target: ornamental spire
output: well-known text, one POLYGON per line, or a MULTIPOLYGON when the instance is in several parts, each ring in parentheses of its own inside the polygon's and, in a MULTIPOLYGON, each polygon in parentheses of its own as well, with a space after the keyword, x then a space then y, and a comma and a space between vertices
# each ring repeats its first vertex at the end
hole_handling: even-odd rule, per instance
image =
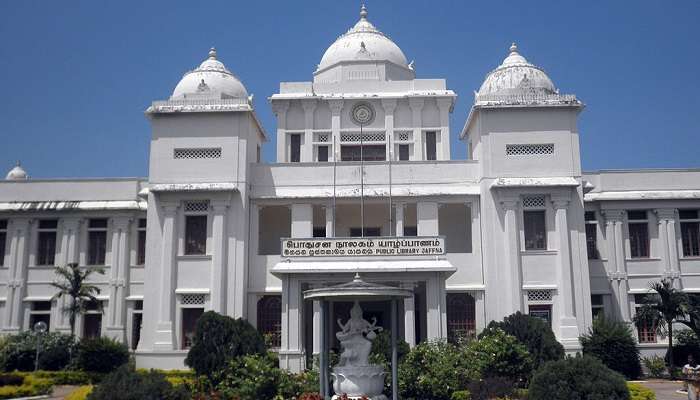
POLYGON ((208 58, 212 60, 216 60, 217 58, 217 52, 215 48, 216 47, 211 47, 208 56, 208 58))
POLYGON ((367 19, 368 12, 367 9, 363 3, 361 6, 361 8, 360 15, 361 19, 367 19))
POLYGON ((517 46, 515 42, 513 42, 510 47, 510 49, 509 49, 511 54, 513 53, 517 53, 517 46))

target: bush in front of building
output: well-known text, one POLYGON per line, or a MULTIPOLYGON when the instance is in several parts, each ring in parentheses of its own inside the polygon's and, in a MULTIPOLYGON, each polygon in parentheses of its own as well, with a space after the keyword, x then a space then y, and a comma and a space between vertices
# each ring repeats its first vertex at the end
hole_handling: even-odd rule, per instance
POLYGON ((653 378, 661 378, 665 377, 666 373, 666 364, 664 358, 657 355, 653 355, 649 357, 643 357, 642 362, 646 370, 646 376, 653 378))
POLYGON ((640 356, 636 341, 630 328, 625 323, 601 317, 595 319, 588 332, 580 337, 580 341, 582 345, 583 354, 597 358, 601 361, 609 368, 624 375, 628 379, 637 379, 641 374, 640 356))
POLYGON ((247 355, 265 355, 266 348, 263 336, 248 322, 242 319, 234 319, 209 310, 201 315, 197 322, 192 345, 185 360, 185 364, 193 369, 197 375, 206 377, 212 386, 216 387, 222 378, 222 368, 235 358, 247 355))
MULTIPOLYGON (((689 329, 681 329, 674 332, 673 358, 677 367, 681 367, 686 364, 688 360, 688 356, 692 356, 697 364, 700 360, 700 341, 694 332, 689 329)), ((669 361, 668 353, 664 356, 667 363, 669 361)))
POLYGON ((101 373, 108 373, 129 362, 129 354, 128 347, 124 344, 116 340, 104 337, 97 337, 99 338, 85 339, 81 340, 76 347, 74 362, 75 366, 80 370, 101 373))
POLYGON ((53 386, 51 381, 47 379, 44 379, 31 376, 25 376, 20 384, 14 385, 8 385, 0 386, 0 399, 10 399, 22 397, 38 396, 47 394, 51 392, 53 386))
MULTIPOLYGON (((479 340, 473 340, 461 349, 463 356, 479 374, 481 378, 493 380, 494 386, 511 387, 525 387, 533 371, 533 360, 526 347, 513 336, 505 333, 501 328, 487 328, 482 333, 479 340), (504 379, 510 383, 506 385, 494 385, 498 383, 503 383, 504 379)), ((475 392, 470 388, 471 393, 475 392)))
MULTIPOLYGON (((535 370, 544 363, 550 361, 564 359, 564 347, 558 342, 549 325, 541 319, 530 316, 519 311, 504 318, 504 321, 492 321, 487 328, 500 328, 506 333, 513 336, 519 341, 525 345, 533 360, 535 370)), ((485 334, 481 333, 480 337, 485 334)))
POLYGON ((217 392, 221 394, 223 398, 233 398, 241 400, 276 399, 288 399, 295 398, 303 392, 300 382, 296 376, 278 367, 278 356, 274 353, 267 353, 263 355, 256 354, 237 357, 230 360, 227 367, 223 372, 222 380, 217 387, 217 392))
POLYGON ((146 373, 137 372, 132 365, 125 364, 106 376, 98 386, 94 387, 87 397, 87 400, 184 400, 191 399, 190 393, 183 386, 175 387, 167 381, 165 375, 157 371, 150 371, 146 373))
POLYGON ((630 400, 656 400, 656 396, 654 391, 645 387, 638 383, 627 382, 627 386, 630 393, 630 400))
POLYGON ((466 358, 460 349, 449 343, 441 341, 419 343, 405 357, 399 368, 398 375, 400 395, 403 400, 415 399, 450 400, 455 391, 465 390, 468 383, 473 380, 478 379, 479 375, 472 362, 466 358))
MULTIPOLYGON (((24 331, 14 335, 7 336, 0 350, 0 368, 4 371, 33 371, 35 368, 35 361, 37 345, 37 334, 31 331, 24 331)), ((42 333, 40 338, 41 349, 39 359, 39 369, 48 370, 60 370, 65 368, 69 364, 71 352, 76 344, 71 336, 55 332, 42 333)))
POLYGON ((630 395, 624 377, 608 368, 598 359, 587 356, 567 357, 562 360, 548 362, 535 372, 531 381, 528 391, 528 400, 630 400, 630 395))

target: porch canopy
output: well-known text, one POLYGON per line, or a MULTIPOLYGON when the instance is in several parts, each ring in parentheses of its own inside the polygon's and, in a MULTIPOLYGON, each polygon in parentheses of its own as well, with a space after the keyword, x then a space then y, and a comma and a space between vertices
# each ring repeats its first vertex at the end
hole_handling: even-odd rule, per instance
POLYGON ((391 359, 392 395, 393 400, 398 399, 397 383, 398 379, 398 357, 396 341, 398 326, 397 316, 398 312, 397 298, 407 298, 413 296, 413 291, 409 289, 366 282, 361 279, 360 274, 356 273, 353 281, 337 285, 312 289, 304 291, 304 300, 320 300, 321 308, 321 318, 322 324, 320 362, 320 392, 324 400, 329 398, 328 366, 328 346, 326 342, 326 336, 328 324, 327 317, 327 300, 371 301, 386 300, 391 301, 391 341, 392 355, 391 359))
POLYGON ((390 260, 364 259, 358 257, 351 260, 324 260, 311 258, 297 259, 293 260, 287 259, 277 263, 271 270, 272 274, 278 275, 289 274, 322 273, 363 273, 367 272, 378 273, 442 272, 450 275, 457 270, 447 259, 437 259, 437 257, 390 260))

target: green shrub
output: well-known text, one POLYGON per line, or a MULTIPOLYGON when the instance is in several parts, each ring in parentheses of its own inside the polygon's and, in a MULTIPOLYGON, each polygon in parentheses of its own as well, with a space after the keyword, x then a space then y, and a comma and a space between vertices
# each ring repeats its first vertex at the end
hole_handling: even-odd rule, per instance
MULTIPOLYGON (((464 357, 479 373, 482 378, 500 377, 508 379, 510 383, 519 386, 524 386, 533 372, 533 364, 532 359, 525 346, 513 336, 507 334, 499 328, 487 328, 482 333, 479 340, 469 342, 463 351, 464 357)), ((474 396, 474 391, 470 390, 474 396)))
MULTIPOLYGON (((674 331, 674 339, 673 354, 674 364, 680 367, 687 363, 688 356, 693 356, 696 362, 700 359, 700 341, 692 330, 688 329, 682 329, 674 331)), ((668 362, 668 350, 665 356, 665 361, 668 362)))
MULTIPOLYGON (((25 331, 15 335, 8 336, 0 349, 0 369, 7 371, 33 371, 35 362, 37 343, 37 334, 31 331, 25 331)), ((74 340, 68 335, 55 332, 48 332, 41 335, 41 348, 39 360, 39 369, 52 370, 59 370, 65 368, 68 364, 70 360, 70 353, 74 346, 74 340)))
POLYGON ((656 355, 649 357, 643 357, 642 361, 644 365, 647 370, 648 375, 653 378, 661 378, 665 376, 666 370, 666 365, 663 357, 656 355))
POLYGON ((24 381, 24 377, 18 374, 4 373, 0 374, 0 386, 6 386, 10 385, 13 386, 17 386, 22 385, 23 381, 24 381))
POLYGON ((261 334, 249 323, 242 319, 235 319, 210 311, 204 313, 197 322, 192 346, 185 360, 185 364, 193 369, 197 375, 204 375, 215 387, 221 379, 220 374, 221 367, 226 365, 236 357, 255 354, 264 355, 266 351, 264 340, 261 334))
POLYGON ((608 368, 598 359, 584 355, 546 363, 534 374, 528 392, 528 399, 533 400, 629 400, 629 394, 624 377, 608 368))
POLYGON ((524 314, 517 312, 505 318, 500 322, 492 321, 487 328, 500 328, 508 334, 516 337, 519 341, 525 345, 533 360, 535 369, 539 368, 542 364, 548 361, 563 359, 565 353, 562 345, 558 342, 549 325, 540 319, 524 314))
POLYGON ((627 382, 627 386, 630 393, 630 400, 656 400, 656 395, 653 391, 637 383, 627 382))
POLYGON ((469 400, 487 400, 499 398, 508 398, 514 393, 514 385, 513 381, 507 378, 499 377, 492 377, 473 381, 468 385, 468 390, 470 394, 469 400))
MULTIPOLYGON (((391 356, 392 352, 391 345, 391 332, 386 330, 380 332, 372 342, 372 346, 369 359, 370 363, 383 366, 387 372, 384 380, 385 392, 390 393, 391 383, 391 356)), ((401 338, 397 337, 397 356, 399 364, 401 363, 405 356, 410 350, 410 346, 401 338)))
POLYGON ((93 383, 97 383, 103 378, 104 374, 100 373, 93 373, 82 371, 67 370, 59 371, 41 371, 27 373, 21 373, 25 376, 30 375, 39 378, 48 379, 55 385, 85 385, 93 383))
POLYGON ((625 323, 604 318, 596 318, 593 323, 587 334, 582 335, 580 339, 583 349, 583 354, 595 357, 602 361, 607 367, 622 374, 628 379, 637 379, 641 374, 641 370, 639 352, 636 341, 630 329, 625 323))
POLYGON ((404 360, 399 366, 399 387, 401 398, 406 399, 415 399, 450 400, 453 392, 466 389, 467 383, 472 380, 478 378, 478 373, 471 364, 454 345, 441 341, 435 342, 425 342, 416 346, 405 356, 404 360))
POLYGON ((103 380, 100 385, 95 387, 87 397, 88 400, 184 400, 192 398, 184 388, 175 388, 168 382, 163 374, 157 371, 153 371, 146 373, 137 373, 131 365, 125 364, 106 376, 103 380))
POLYGON ((50 393, 52 389, 52 383, 48 380, 30 376, 26 376, 24 379, 22 384, 17 386, 13 385, 4 386, 0 387, 0 399, 11 399, 21 397, 39 396, 50 393))
POLYGON ((264 355, 248 355, 232 359, 223 373, 222 380, 217 387, 217 391, 221 393, 225 398, 234 398, 242 400, 272 399, 276 398, 287 399, 298 396, 301 392, 298 382, 293 375, 277 367, 278 360, 276 353, 268 353, 264 355))
POLYGON ((472 398, 470 392, 467 390, 460 390, 454 392, 451 397, 451 400, 471 400, 472 398))
POLYGON ((129 359, 129 354, 128 347, 124 344, 112 339, 103 337, 81 340, 77 346, 75 358, 75 365, 80 369, 84 371, 104 373, 108 373, 127 363, 129 359))

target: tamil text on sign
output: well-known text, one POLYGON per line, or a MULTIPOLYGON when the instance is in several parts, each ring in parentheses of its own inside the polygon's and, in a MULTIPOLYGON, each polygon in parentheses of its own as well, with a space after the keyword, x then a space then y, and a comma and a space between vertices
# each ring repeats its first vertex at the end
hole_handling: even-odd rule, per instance
POLYGON ((445 254, 445 242, 444 237, 367 237, 363 238, 325 238, 303 239, 282 239, 282 257, 335 257, 358 256, 404 256, 437 255, 445 254))

